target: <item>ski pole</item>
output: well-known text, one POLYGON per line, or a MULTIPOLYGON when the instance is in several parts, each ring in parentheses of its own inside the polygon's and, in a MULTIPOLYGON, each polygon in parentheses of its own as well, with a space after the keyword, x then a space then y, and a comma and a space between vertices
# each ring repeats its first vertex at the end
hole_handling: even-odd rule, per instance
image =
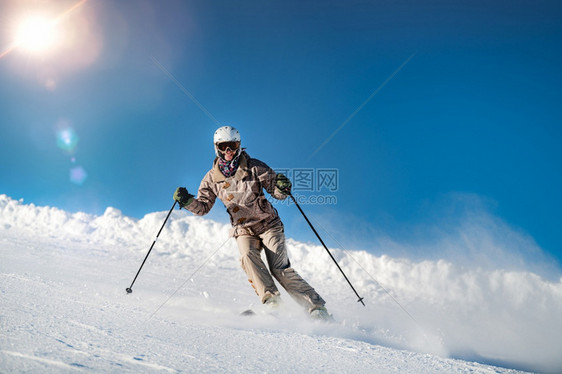
POLYGON ((302 209, 294 197, 290 192, 289 195, 294 203, 309 225, 314 233, 317 237, 336 265, 355 294, 358 298, 357 302, 361 302, 365 307, 365 303, 363 301, 364 298, 359 295, 351 283, 348 278, 339 265, 336 260, 328 249, 324 242, 302 209))
POLYGON ((133 280, 130 286, 131 287, 126 288, 126 292, 129 294, 132 293, 132 288, 141 270, 144 265, 154 246, 161 232, 165 225, 175 206, 177 202, 178 201, 174 201, 174 203, 171 208, 159 231, 150 248, 133 280))

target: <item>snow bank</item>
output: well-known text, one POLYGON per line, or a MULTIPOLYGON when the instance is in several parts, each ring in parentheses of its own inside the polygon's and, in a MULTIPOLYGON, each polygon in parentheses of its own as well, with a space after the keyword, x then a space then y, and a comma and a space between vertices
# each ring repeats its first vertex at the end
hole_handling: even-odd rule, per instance
MULTIPOLYGON (((465 359, 514 368, 548 372, 562 372, 562 349, 559 344, 562 327, 562 281, 550 282, 531 272, 469 267, 443 260, 417 262, 403 258, 373 255, 364 251, 347 251, 333 250, 334 255, 360 294, 365 297, 366 307, 362 307, 323 248, 288 239, 292 264, 327 299, 329 308, 344 327, 323 331, 331 336, 407 350, 465 359)), ((191 317, 209 323, 205 313, 227 306, 243 309, 255 301, 238 265, 236 245, 233 240, 227 240, 229 227, 212 221, 192 216, 184 211, 174 211, 136 285, 141 290, 153 282, 164 287, 153 291, 148 300, 155 309, 166 295, 173 295, 156 313, 184 318, 186 303, 190 304, 191 317)), ((123 289, 128 285, 163 222, 167 212, 152 213, 139 220, 124 216, 118 209, 108 208, 102 216, 65 212, 54 208, 33 206, 0 194, 0 232, 10 246, 18 242, 34 242, 33 248, 43 247, 63 251, 67 248, 102 251, 128 269, 118 284, 123 289)), ((297 333, 308 328, 291 320, 283 329, 297 333)), ((224 325, 232 327, 232 320, 224 325)))

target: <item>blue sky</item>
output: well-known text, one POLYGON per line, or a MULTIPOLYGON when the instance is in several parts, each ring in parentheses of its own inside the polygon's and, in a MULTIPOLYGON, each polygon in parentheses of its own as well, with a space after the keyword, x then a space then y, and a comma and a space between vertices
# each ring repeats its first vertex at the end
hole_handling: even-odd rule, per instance
MULTIPOLYGON (((238 126, 248 153, 275 168, 297 170, 337 169, 337 192, 314 185, 312 191, 300 191, 302 197, 336 196, 336 205, 307 204, 303 207, 318 224, 330 232, 329 245, 353 249, 362 248, 378 254, 385 253, 382 237, 412 250, 396 254, 418 257, 431 256, 431 243, 444 242, 438 238, 459 234, 470 222, 485 227, 500 242, 506 231, 532 248, 514 249, 532 260, 535 246, 546 253, 545 260, 562 261, 562 197, 561 105, 562 89, 562 5, 555 1, 465 1, 445 2, 387 1, 84 1, 65 14, 77 1, 42 2, 42 11, 53 17, 66 14, 56 25, 66 42, 41 54, 10 47, 20 15, 37 11, 36 2, 6 1, 0 7, 0 81, 0 192, 29 203, 100 214, 110 205, 136 218, 150 212, 170 209, 173 190, 181 184, 194 192, 213 159, 212 135, 218 123, 238 126), (57 144, 57 136, 71 128, 70 143, 57 144)), ((291 238, 315 241, 295 207, 277 205, 291 238)), ((227 221, 222 204, 218 203, 210 218, 227 221)))

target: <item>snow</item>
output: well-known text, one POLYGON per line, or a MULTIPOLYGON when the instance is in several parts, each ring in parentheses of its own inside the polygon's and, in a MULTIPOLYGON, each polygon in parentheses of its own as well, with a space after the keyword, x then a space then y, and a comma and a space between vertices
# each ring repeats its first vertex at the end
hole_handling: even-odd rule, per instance
POLYGON ((238 264, 238 253, 234 240, 228 238, 229 226, 174 210, 129 296, 125 293, 168 211, 152 213, 139 220, 124 216, 118 209, 108 208, 102 216, 66 212, 55 208, 34 206, 0 194, 0 372, 249 372, 466 373, 510 373, 523 369, 540 372, 562 372, 562 349, 559 343, 562 330, 562 282, 547 281, 535 273, 497 269, 468 268, 446 261, 417 261, 335 249, 333 253, 361 296, 365 296, 366 308, 360 304, 325 251, 319 246, 288 240, 290 256, 294 267, 321 293, 338 322, 331 324, 310 321, 284 292, 284 305, 276 317, 263 310, 238 264), (242 317, 237 314, 251 306, 258 316, 242 317))

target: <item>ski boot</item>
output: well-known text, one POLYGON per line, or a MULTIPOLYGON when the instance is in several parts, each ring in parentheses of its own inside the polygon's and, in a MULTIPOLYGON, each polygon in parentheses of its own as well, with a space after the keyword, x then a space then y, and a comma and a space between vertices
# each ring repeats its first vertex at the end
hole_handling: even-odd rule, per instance
POLYGON ((323 306, 315 306, 317 307, 313 307, 310 311, 310 317, 314 320, 329 322, 333 322, 334 320, 333 316, 332 315, 328 313, 327 309, 323 306))
POLYGON ((264 302, 264 303, 269 309, 274 310, 278 310, 282 303, 281 297, 278 295, 270 295, 264 302))

